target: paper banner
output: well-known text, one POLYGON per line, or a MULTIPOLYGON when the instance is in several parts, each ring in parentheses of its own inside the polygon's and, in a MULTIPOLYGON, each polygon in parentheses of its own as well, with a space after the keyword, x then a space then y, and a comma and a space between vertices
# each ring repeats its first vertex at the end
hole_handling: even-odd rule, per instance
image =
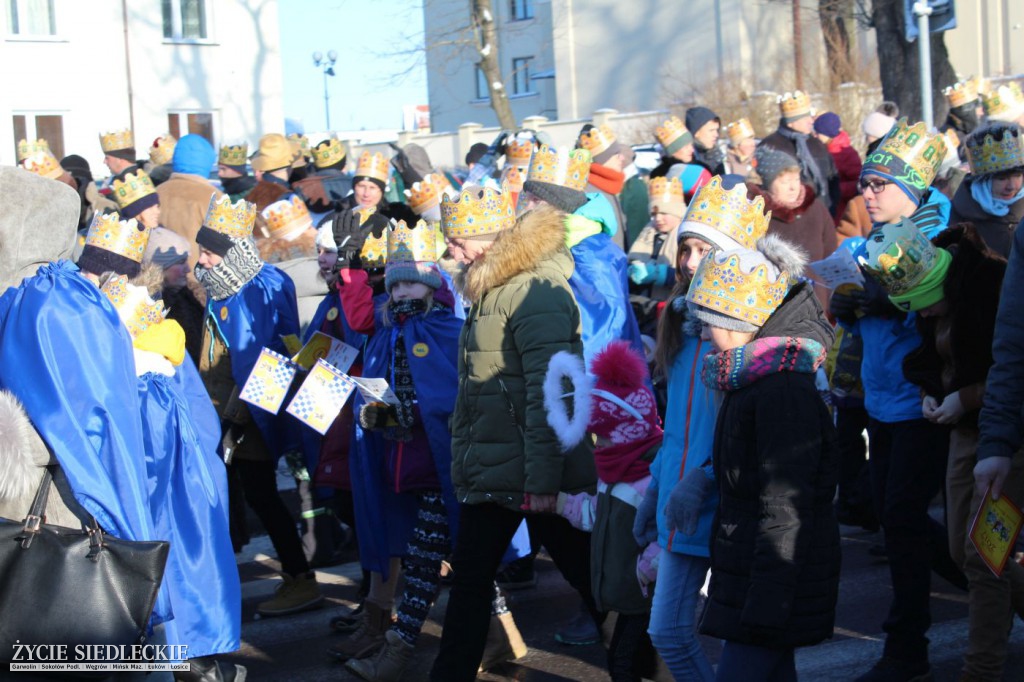
POLYGON ((260 355, 244 385, 239 397, 243 401, 272 413, 277 414, 295 376, 297 369, 288 358, 266 348, 262 348, 260 355))
POLYGON ((319 359, 323 359, 329 364, 343 373, 347 372, 359 353, 358 349, 321 332, 315 332, 310 339, 291 360, 307 371, 311 369, 319 359))
POLYGON ((312 368, 293 399, 285 410, 310 427, 322 434, 326 433, 357 386, 352 379, 320 358, 312 368))
POLYGON ((980 556, 997 577, 1001 576, 1007 560, 1011 553, 1024 521, 1024 515, 1016 505, 1004 494, 997 500, 993 500, 989 491, 973 522, 969 536, 980 556))

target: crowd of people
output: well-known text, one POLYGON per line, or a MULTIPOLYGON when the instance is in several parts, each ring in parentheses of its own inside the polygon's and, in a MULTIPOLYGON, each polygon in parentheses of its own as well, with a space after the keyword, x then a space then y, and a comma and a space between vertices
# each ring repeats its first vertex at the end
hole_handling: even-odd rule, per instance
POLYGON ((543 548, 579 597, 579 611, 555 635, 564 644, 598 643, 608 615, 616 614, 607 649, 608 674, 617 682, 650 679, 661 660, 676 680, 796 680, 795 650, 833 637, 841 568, 839 524, 882 530, 892 589, 882 656, 857 682, 924 682, 931 679, 928 639, 932 571, 967 593, 969 621, 961 681, 1002 680, 1012 619, 1024 615, 1024 565, 1011 556, 1000 572, 990 568, 967 534, 988 497, 1024 500, 1024 331, 1015 287, 1024 274, 1024 96, 1015 83, 992 88, 971 79, 947 88, 951 115, 939 131, 901 117, 884 102, 859 126, 868 148, 862 156, 835 112, 814 112, 807 93, 780 96, 778 129, 759 140, 749 120, 726 121, 703 105, 667 119, 653 131, 664 157, 646 178, 609 125, 583 126, 574 149, 553 146, 541 131, 514 131, 469 151, 466 171, 435 168, 420 146, 360 155, 350 175, 345 144, 269 133, 251 156, 245 143, 214 148, 202 135, 157 138, 142 161, 130 130, 99 136, 111 179, 99 187, 82 156, 55 159, 44 139, 18 141, 19 168, 0 168, 0 190, 9 207, 0 218, 0 517, 23 518, 46 465, 60 465, 78 502, 112 535, 170 541, 170 555, 151 623, 153 641, 187 645, 192 669, 176 680, 242 680, 246 668, 222 660, 241 645, 241 596, 234 555, 251 540, 246 511, 256 514, 281 563, 281 585, 257 613, 280 618, 323 605, 315 569, 343 561, 345 543, 355 543, 363 572, 358 606, 324 623, 339 636, 328 652, 362 680, 401 681, 443 582, 451 587, 431 680, 457 682, 527 653, 505 593, 537 584, 533 561, 543 548), (253 397, 246 384, 266 356, 305 376, 295 351, 319 333, 350 346, 356 359, 334 374, 386 382, 389 392, 356 391, 320 430, 253 397), (855 264, 856 281, 836 286, 819 265, 836 254, 855 264), (296 480, 301 508, 297 519, 276 486, 281 466, 296 480), (716 666, 705 655, 698 634, 724 640, 716 666), (928 513, 937 497, 944 503, 944 525, 928 513))

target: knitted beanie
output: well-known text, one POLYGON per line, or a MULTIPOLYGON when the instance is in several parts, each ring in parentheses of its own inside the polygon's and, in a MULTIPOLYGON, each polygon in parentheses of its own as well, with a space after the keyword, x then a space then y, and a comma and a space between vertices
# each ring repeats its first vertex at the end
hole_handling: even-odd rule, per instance
POLYGON ((709 122, 714 120, 720 123, 720 119, 710 108, 700 106, 689 108, 685 113, 685 125, 688 131, 694 134, 698 132, 705 125, 709 122))
POLYGON ((829 138, 833 138, 839 135, 841 128, 841 120, 839 116, 833 112, 825 112, 816 118, 813 125, 814 131, 829 138))
POLYGON ((182 137, 175 147, 172 163, 173 172, 197 175, 206 178, 217 162, 217 152, 207 140, 198 134, 189 134, 182 137))
POLYGON ((879 112, 873 112, 864 119, 862 126, 862 132, 866 135, 878 138, 884 138, 896 124, 896 119, 879 112))
POLYGON ((187 260, 190 254, 190 246, 187 240, 173 231, 163 227, 156 227, 151 231, 143 257, 143 263, 152 263, 164 269, 187 260))
POLYGON ((584 192, 552 183, 530 180, 524 183, 523 190, 530 193, 559 210, 567 214, 572 214, 587 202, 587 198, 584 192))
POLYGON ((756 169, 762 180, 762 186, 767 190, 776 178, 785 171, 792 170, 800 171, 799 161, 791 155, 785 152, 765 145, 760 145, 755 152, 755 159, 756 169))
POLYGON ((421 283, 437 291, 442 285, 442 280, 440 272, 436 264, 418 261, 387 262, 385 269, 385 288, 390 292, 391 288, 399 282, 406 282, 421 283))
POLYGON ((592 407, 588 430, 598 436, 606 438, 615 444, 625 444, 646 439, 653 430, 660 429, 655 398, 644 382, 647 375, 644 359, 624 341, 612 341, 592 359, 591 372, 594 378, 594 387, 592 391, 592 407))

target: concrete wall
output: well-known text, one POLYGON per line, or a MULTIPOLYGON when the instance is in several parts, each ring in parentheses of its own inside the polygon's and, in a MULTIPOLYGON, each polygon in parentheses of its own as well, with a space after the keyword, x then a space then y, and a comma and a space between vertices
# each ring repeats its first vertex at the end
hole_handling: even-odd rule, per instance
POLYGON ((954 70, 962 76, 981 75, 988 77, 1024 74, 1024 3, 1019 0, 958 0, 956 7, 958 28, 946 33, 946 44, 954 70))
MULTIPOLYGON (((77 153, 87 158, 97 178, 107 174, 97 136, 103 131, 129 127, 133 110, 136 145, 141 157, 153 139, 168 132, 168 112, 212 112, 214 141, 246 139, 255 142, 262 133, 284 129, 277 0, 206 0, 208 39, 190 43, 164 39, 160 3, 127 1, 127 41, 120 0, 54 0, 57 36, 38 38, 13 37, 4 12, 0 40, 0 91, 0 125, 10 132, 14 113, 53 113, 63 116, 65 154, 77 153)), ((0 136, 0 163, 15 163, 13 132, 0 136)))

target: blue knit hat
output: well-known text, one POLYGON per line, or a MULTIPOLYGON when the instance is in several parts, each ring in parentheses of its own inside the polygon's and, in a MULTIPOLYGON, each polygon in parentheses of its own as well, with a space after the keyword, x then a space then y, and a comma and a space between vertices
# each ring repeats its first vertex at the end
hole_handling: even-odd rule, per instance
POLYGON ((197 134, 188 134, 180 139, 175 148, 172 161, 173 172, 197 175, 207 178, 217 161, 217 154, 212 145, 204 138, 197 134))
POLYGON ((385 269, 385 289, 390 292, 391 288, 399 282, 416 282, 424 284, 434 290, 439 289, 443 283, 437 264, 421 261, 397 261, 387 263, 385 269))

